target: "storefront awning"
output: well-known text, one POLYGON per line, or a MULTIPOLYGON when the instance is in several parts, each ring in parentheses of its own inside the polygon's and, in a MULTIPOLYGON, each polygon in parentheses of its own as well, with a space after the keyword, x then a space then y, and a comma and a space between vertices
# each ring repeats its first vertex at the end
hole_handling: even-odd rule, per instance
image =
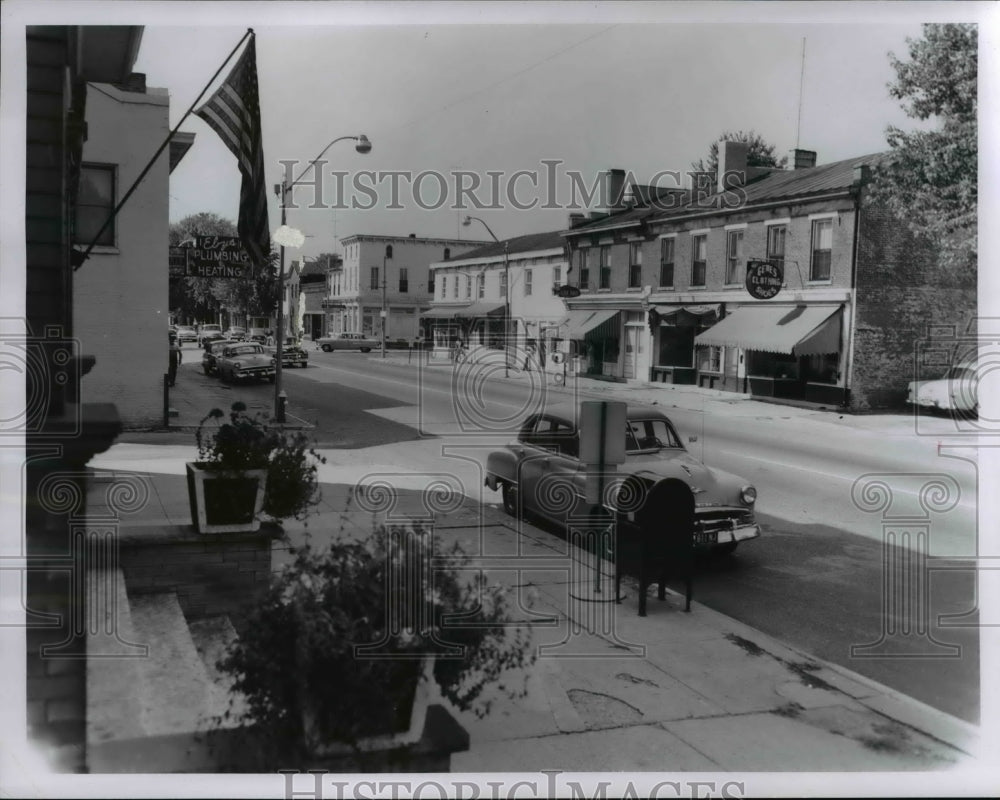
POLYGON ((706 304, 704 305, 659 305, 653 306, 662 324, 677 324, 687 319, 691 319, 695 321, 704 321, 710 318, 717 318, 720 310, 720 304, 706 304))
POLYGON ((695 345, 734 346, 749 350, 795 355, 829 354, 840 351, 840 305, 799 305, 795 306, 746 306, 737 308, 724 319, 695 338, 695 345))
POLYGON ((464 318, 477 318, 491 316, 503 316, 505 310, 505 306, 502 302, 500 304, 488 302, 477 302, 465 307, 457 310, 455 315, 464 318))
POLYGON ((560 323, 562 338, 573 340, 583 339, 585 335, 602 325, 609 322, 621 312, 615 309, 596 310, 579 309, 573 311, 560 323))
POLYGON ((421 313, 420 317, 424 319, 453 319, 467 307, 463 306, 452 306, 450 307, 439 307, 430 309, 421 313))

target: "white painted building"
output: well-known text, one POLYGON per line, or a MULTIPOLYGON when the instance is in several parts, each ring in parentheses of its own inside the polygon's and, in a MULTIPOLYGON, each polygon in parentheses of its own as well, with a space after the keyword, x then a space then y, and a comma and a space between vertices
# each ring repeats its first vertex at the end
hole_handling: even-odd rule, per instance
POLYGON ((470 348, 484 347, 498 349, 503 347, 507 303, 509 299, 511 366, 522 367, 529 352, 536 359, 549 365, 554 339, 558 339, 558 327, 566 316, 565 304, 553 289, 567 281, 567 263, 563 238, 558 231, 516 237, 499 243, 493 242, 456 258, 432 264, 435 292, 431 309, 423 315, 425 334, 435 338, 439 350, 457 338, 470 348))
POLYGON ((430 284, 429 264, 449 260, 484 245, 483 241, 365 234, 355 234, 341 239, 343 250, 341 267, 332 271, 330 295, 326 303, 328 331, 332 333, 348 331, 378 337, 382 335, 382 310, 386 310, 386 333, 388 339, 412 339, 419 336, 419 313, 430 304, 433 288, 430 284))
MULTIPOLYGON (((96 364, 80 383, 83 402, 114 400, 125 427, 147 427, 163 423, 163 379, 168 367, 168 324, 169 174, 193 143, 194 133, 177 134, 166 151, 154 164, 81 267, 72 273, 74 334, 81 340, 82 351, 96 357, 96 364)), ((106 84, 88 83, 86 103, 87 139, 83 147, 74 241, 77 250, 85 250, 119 201, 147 164, 149 159, 169 133, 169 97, 166 89, 146 88, 142 76, 134 75, 128 89, 106 84)))

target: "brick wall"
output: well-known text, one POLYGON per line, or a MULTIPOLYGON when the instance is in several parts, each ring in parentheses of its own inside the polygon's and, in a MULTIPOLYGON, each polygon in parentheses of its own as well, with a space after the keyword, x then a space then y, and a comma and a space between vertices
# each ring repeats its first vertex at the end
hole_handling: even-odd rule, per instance
POLYGON ((276 530, 264 524, 259 532, 251 533, 209 535, 197 534, 188 526, 154 526, 122 530, 120 560, 129 594, 175 592, 185 616, 190 619, 221 614, 229 615, 238 632, 243 628, 245 609, 265 594, 270 580, 271 546, 276 530))
MULTIPOLYGON (((976 264, 946 264, 932 240, 914 236, 888 211, 864 202, 860 214, 856 278, 857 306, 850 406, 854 411, 904 407, 908 383, 914 379, 916 354, 919 343, 927 339, 929 326, 952 326, 963 332, 976 315, 976 264)), ((920 375, 924 378, 935 378, 941 375, 920 375)))

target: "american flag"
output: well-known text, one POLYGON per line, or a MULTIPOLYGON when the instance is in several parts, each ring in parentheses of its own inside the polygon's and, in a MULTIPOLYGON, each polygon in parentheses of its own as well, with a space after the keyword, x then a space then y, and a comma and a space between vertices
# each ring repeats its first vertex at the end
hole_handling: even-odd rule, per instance
POLYGON ((242 178, 238 226, 238 235, 256 265, 263 266, 267 264, 270 251, 270 240, 260 118, 260 110, 255 48, 255 36, 251 35, 248 44, 236 65, 220 87, 206 103, 195 112, 215 131, 237 158, 242 178))

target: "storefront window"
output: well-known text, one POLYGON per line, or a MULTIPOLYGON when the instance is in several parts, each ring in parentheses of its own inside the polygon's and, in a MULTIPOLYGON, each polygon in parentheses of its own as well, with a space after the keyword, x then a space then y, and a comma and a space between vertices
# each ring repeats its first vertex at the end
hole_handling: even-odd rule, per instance
POLYGON ((698 348, 698 369, 703 372, 722 372, 722 348, 718 346, 703 346, 698 348))

